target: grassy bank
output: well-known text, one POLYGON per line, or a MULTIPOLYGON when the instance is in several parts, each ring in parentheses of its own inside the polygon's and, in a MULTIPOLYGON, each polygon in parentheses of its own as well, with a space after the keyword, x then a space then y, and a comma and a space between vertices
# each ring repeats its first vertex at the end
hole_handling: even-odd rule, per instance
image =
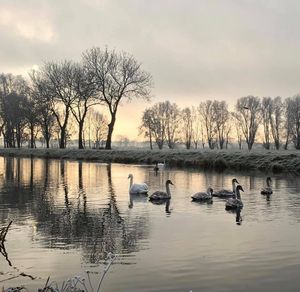
POLYGON ((236 150, 226 150, 222 151, 218 150, 152 150, 154 151, 146 150, 95 150, 89 149, 85 150, 71 149, 27 149, 0 149, 0 156, 25 157, 34 157, 45 158, 64 159, 94 161, 136 164, 154 164, 156 161, 161 162, 165 161, 167 165, 181 167, 191 167, 205 169, 212 169, 221 171, 226 169, 243 170, 259 170, 269 172, 300 172, 300 151, 293 150, 285 151, 284 150, 278 151, 265 151, 261 150, 248 152, 247 150, 240 151, 236 150))

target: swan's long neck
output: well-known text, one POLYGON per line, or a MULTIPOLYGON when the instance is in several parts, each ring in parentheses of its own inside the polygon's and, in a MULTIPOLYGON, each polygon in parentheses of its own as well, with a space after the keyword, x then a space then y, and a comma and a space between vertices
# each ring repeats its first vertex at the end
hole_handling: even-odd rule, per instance
POLYGON ((132 186, 133 182, 133 178, 134 177, 130 176, 130 181, 129 190, 132 186))
POLYGON ((235 181, 233 179, 232 184, 232 190, 234 194, 235 192, 235 181))
POLYGON ((270 187, 270 181, 271 180, 267 179, 267 187, 270 187))
POLYGON ((240 190, 237 188, 236 191, 236 198, 240 200, 241 200, 240 190))
POLYGON ((166 191, 169 196, 171 196, 170 187, 169 188, 169 183, 166 183, 166 191))

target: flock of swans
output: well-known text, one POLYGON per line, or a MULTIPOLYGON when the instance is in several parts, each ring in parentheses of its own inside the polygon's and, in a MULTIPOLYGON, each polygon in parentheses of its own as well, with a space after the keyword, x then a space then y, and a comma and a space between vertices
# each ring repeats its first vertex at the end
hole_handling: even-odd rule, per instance
MULTIPOLYGON (((213 197, 217 197, 221 198, 226 199, 225 206, 225 210, 240 210, 243 208, 243 204, 240 191, 244 192, 243 187, 239 183, 235 177, 232 181, 232 190, 228 190, 224 189, 215 192, 210 186, 206 192, 198 192, 191 196, 193 202, 194 201, 212 203, 213 201, 213 197)), ((173 185, 172 181, 168 179, 165 184, 166 188, 166 191, 156 191, 149 196, 149 200, 153 202, 159 202, 171 199, 170 185, 173 185)), ((133 183, 133 175, 129 173, 128 179, 130 179, 129 193, 132 195, 135 194, 148 195, 149 189, 146 183, 133 183)), ((262 188, 260 193, 263 195, 269 196, 273 193, 271 185, 272 181, 270 177, 267 177, 266 182, 266 187, 262 188)), ((157 164, 154 169, 155 170, 158 166, 157 164)))

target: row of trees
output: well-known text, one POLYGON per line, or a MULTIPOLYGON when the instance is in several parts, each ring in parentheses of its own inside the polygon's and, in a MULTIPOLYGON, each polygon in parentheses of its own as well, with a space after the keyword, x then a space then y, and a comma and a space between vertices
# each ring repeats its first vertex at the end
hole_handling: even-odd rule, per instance
POLYGON ((230 142, 237 142, 241 150, 244 140, 247 146, 250 151, 257 138, 259 131, 261 132, 263 145, 266 149, 270 149, 272 142, 277 150, 282 146, 285 150, 292 141, 296 149, 300 149, 300 94, 293 97, 284 99, 280 97, 265 97, 261 98, 253 96, 242 97, 237 100, 234 111, 229 111, 226 101, 209 100, 202 102, 196 107, 188 107, 181 109, 174 103, 168 101, 157 103, 144 111, 140 128, 141 133, 150 140, 149 141, 151 150, 155 142, 160 150, 166 143, 169 148, 174 148, 177 142, 183 142, 188 150, 194 145, 194 148, 198 148, 201 142, 203 149, 206 143, 210 149, 217 148, 227 148, 230 142))
MULTIPOLYGON (((122 52, 111 51, 107 49, 93 48, 83 53, 81 62, 66 60, 59 62, 47 62, 37 71, 29 72, 29 80, 25 80, 23 77, 6 74, 0 74, 0 111, 1 125, 0 130, 4 137, 6 147, 20 147, 25 134, 29 132, 31 147, 35 147, 35 140, 40 130, 48 148, 52 137, 57 134, 60 148, 65 148, 69 136, 70 120, 75 121, 78 134, 78 148, 84 148, 85 125, 87 118, 91 118, 90 109, 98 104, 104 106, 109 115, 109 121, 107 125, 106 149, 111 149, 111 142, 119 104, 123 99, 140 98, 149 98, 152 81, 151 75, 141 69, 141 64, 136 61, 132 55, 122 52)), ((96 141, 100 140, 105 122, 104 115, 93 111, 92 118, 94 122, 96 141)))

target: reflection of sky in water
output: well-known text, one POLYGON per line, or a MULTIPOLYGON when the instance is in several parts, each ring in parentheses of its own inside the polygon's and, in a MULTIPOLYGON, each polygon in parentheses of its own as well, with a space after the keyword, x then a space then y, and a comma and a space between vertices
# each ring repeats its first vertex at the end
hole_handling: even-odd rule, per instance
MULTIPOLYGON (((245 206, 240 215, 242 219, 241 225, 236 225, 236 214, 224 211, 225 201, 216 198, 212 205, 192 203, 190 197, 194 192, 206 190, 209 185, 216 189, 231 188, 232 174, 200 173, 194 170, 164 170, 155 175, 153 167, 115 164, 111 165, 92 163, 53 160, 7 159, 0 158, 0 169, 4 174, 0 179, 0 221, 2 225, 13 219, 13 224, 7 236, 6 249, 14 267, 9 267, 4 257, 0 256, 0 274, 0 281, 19 271, 38 277, 33 281, 28 278, 20 277, 3 283, 8 286, 26 284, 31 290, 44 284, 48 276, 60 282, 74 275, 82 274, 87 270, 94 272, 102 271, 107 251, 120 254, 103 283, 103 291, 249 291, 255 290, 292 291, 300 285, 299 273, 300 248, 298 243, 300 239, 300 196, 300 180, 296 177, 283 175, 272 178, 274 193, 269 200, 260 194, 260 189, 265 183, 265 177, 258 175, 234 174, 246 192, 241 194, 245 206), (169 206, 151 204, 145 197, 128 195, 129 182, 128 173, 133 173, 135 182, 147 182, 151 192, 164 189, 166 179, 171 179, 176 186, 171 186, 172 198, 169 206)), ((92 274, 92 279, 96 282, 100 275, 92 274)))

